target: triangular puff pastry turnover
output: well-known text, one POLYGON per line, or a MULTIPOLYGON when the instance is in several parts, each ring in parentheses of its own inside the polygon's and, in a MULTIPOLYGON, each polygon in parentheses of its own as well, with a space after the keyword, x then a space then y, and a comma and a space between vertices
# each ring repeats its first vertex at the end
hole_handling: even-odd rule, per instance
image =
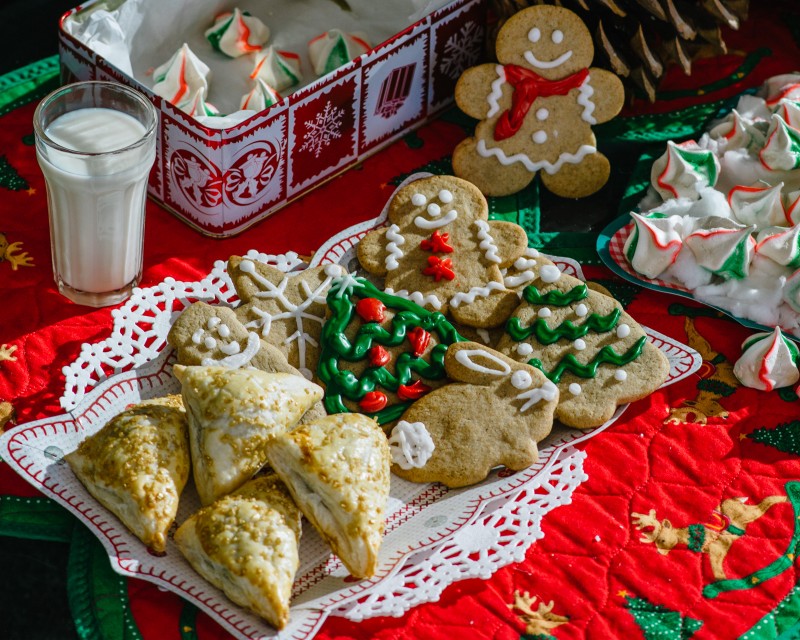
POLYGON ((174 540, 180 550, 197 572, 215 586, 221 589, 232 601, 257 613, 278 629, 284 628, 289 618, 289 606, 294 578, 299 565, 298 546, 301 530, 301 514, 282 482, 273 474, 258 477, 248 482, 235 492, 198 511, 183 523, 175 533, 174 540))
POLYGON ((265 444, 273 436, 293 428, 308 409, 322 398, 323 389, 301 376, 283 373, 268 373, 250 368, 236 369, 214 366, 175 366, 173 371, 182 384, 182 394, 189 421, 190 445, 195 485, 202 504, 206 505, 238 488, 257 473, 266 462, 265 444))
POLYGON ((371 577, 375 572, 385 524, 385 511, 389 493, 391 460, 386 436, 374 420, 359 414, 336 414, 298 427, 291 432, 279 435, 267 444, 267 454, 270 465, 286 484, 303 513, 330 545, 352 575, 359 578, 371 577))
POLYGON ((156 552, 165 552, 167 533, 177 513, 179 497, 188 479, 190 463, 186 415, 180 406, 180 398, 172 397, 145 402, 124 411, 113 418, 96 433, 81 442, 77 449, 64 457, 75 474, 91 495, 120 519, 126 527, 146 545, 156 552))

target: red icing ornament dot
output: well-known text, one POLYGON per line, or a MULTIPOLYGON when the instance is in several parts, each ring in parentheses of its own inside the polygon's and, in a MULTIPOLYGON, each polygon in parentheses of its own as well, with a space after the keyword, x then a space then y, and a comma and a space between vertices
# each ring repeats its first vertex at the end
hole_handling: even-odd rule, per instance
POLYGON ((385 394, 379 391, 372 391, 365 394, 365 395, 359 402, 359 406, 361 410, 370 413, 377 412, 386 407, 388 400, 385 394))
POLYGON ((420 380, 416 380, 411 385, 400 385, 397 390, 397 396, 402 400, 416 400, 428 393, 432 388, 426 385, 420 380))
POLYGON ((391 359, 391 354, 381 345, 374 345, 368 352, 368 360, 371 366, 385 366, 391 359))
POLYGON ((430 343, 431 337, 430 333, 420 327, 416 327, 407 332, 407 337, 412 347, 412 352, 414 356, 419 357, 424 353, 430 343))
POLYGON ((385 313, 386 307, 381 301, 375 298, 362 298, 356 305, 356 311, 361 318, 367 322, 382 322, 385 318, 385 313))

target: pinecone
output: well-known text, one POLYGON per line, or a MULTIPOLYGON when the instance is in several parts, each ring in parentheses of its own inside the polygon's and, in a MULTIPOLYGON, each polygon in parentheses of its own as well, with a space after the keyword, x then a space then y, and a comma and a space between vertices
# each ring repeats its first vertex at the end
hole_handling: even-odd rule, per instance
POLYGON ((581 17, 593 34, 596 53, 595 64, 613 71, 622 78, 629 96, 644 94, 652 103, 655 99, 658 82, 670 64, 678 63, 687 75, 691 74, 692 61, 700 57, 725 53, 727 49, 721 34, 721 25, 735 29, 746 19, 750 0, 492 0, 499 20, 497 30, 506 19, 528 6, 542 4, 558 5, 571 10, 581 17))

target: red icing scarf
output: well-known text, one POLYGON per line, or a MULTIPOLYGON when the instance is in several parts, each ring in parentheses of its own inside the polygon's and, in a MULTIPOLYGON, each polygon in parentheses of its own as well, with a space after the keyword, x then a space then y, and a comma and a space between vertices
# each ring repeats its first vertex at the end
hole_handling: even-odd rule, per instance
POLYGON ((504 65, 505 79, 513 86, 512 105, 510 109, 503 112, 496 124, 494 135, 495 140, 499 141, 509 138, 519 130, 533 102, 539 97, 546 97, 556 95, 565 95, 571 90, 580 86, 589 75, 589 70, 585 68, 571 75, 559 80, 549 80, 544 78, 532 71, 516 65, 504 65))

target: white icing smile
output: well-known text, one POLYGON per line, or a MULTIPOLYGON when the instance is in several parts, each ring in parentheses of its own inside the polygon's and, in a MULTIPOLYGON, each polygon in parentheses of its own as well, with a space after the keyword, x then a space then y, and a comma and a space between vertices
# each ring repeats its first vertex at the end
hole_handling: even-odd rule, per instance
POLYGON ((542 69, 550 69, 558 67, 571 58, 573 52, 572 50, 568 50, 551 61, 544 61, 537 59, 531 51, 525 51, 523 55, 526 61, 534 67, 542 69))
POLYGON ((414 219, 414 223, 417 227, 428 230, 441 228, 457 219, 458 215, 455 209, 452 209, 439 219, 437 220, 430 220, 422 216, 418 216, 414 219))

